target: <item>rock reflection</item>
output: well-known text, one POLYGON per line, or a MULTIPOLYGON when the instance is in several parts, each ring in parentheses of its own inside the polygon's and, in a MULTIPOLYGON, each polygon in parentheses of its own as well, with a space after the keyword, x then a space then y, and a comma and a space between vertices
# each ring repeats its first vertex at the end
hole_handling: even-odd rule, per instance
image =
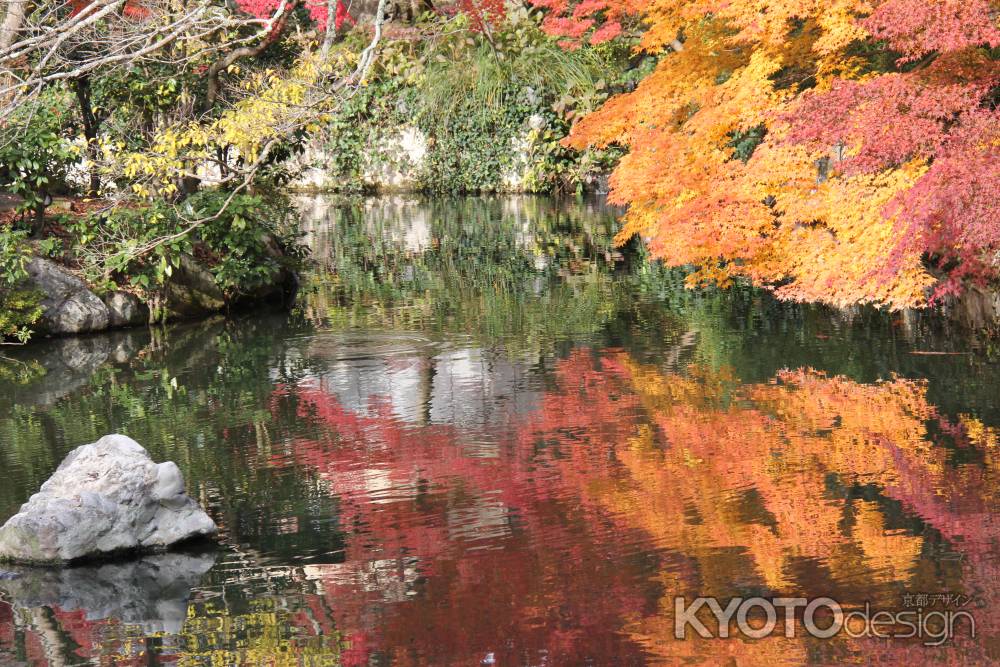
MULTIPOLYGON (((22 568, 7 571, 0 584, 0 664, 50 665, 248 665, 356 665, 350 645, 363 646, 363 637, 341 638, 334 623, 334 613, 319 581, 319 574, 337 566, 310 566, 305 568, 243 567, 233 571, 231 562, 213 570, 216 554, 176 554, 153 555, 137 561, 53 570, 22 568)), ((337 579, 384 592, 388 580, 375 569, 355 576, 341 572, 337 579)), ((224 561, 238 556, 229 552, 224 561)))
POLYGON ((0 580, 0 590, 18 615, 44 607, 66 613, 80 612, 86 621, 109 619, 140 626, 145 633, 178 633, 187 615, 187 603, 192 590, 215 563, 215 554, 166 553, 147 556, 136 560, 63 568, 48 568, 5 566, 7 578, 0 580))
POLYGON ((158 636, 181 633, 188 616, 188 604, 193 590, 215 563, 215 553, 181 553, 153 554, 136 560, 61 568, 5 566, 0 582, 0 617, 6 605, 12 631, 0 636, 0 658, 20 656, 27 660, 41 660, 50 665, 69 664, 93 657, 101 651, 102 635, 96 629, 106 626, 125 627, 135 637, 158 636))

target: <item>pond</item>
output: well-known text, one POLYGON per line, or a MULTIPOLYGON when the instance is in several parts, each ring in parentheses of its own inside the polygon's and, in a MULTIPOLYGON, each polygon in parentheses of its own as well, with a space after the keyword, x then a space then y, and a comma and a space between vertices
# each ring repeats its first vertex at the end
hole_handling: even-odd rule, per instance
POLYGON ((687 291, 683 274, 648 263, 638 247, 614 248, 617 211, 594 199, 390 197, 356 200, 313 197, 301 200, 305 237, 316 259, 292 313, 258 313, 152 330, 37 342, 0 371, 0 522, 14 514, 72 448, 116 431, 135 437, 158 460, 175 460, 186 473, 188 487, 221 526, 221 545, 122 563, 0 577, 0 664, 528 665, 988 663, 1000 660, 1000 606, 993 596, 1000 573, 1000 370, 996 348, 950 330, 933 318, 783 304, 754 289, 687 291), (778 630, 759 640, 675 636, 676 596, 729 598, 829 597, 848 610, 968 612, 976 624, 974 640, 965 619, 940 647, 925 647, 926 638, 881 640, 842 632, 829 639, 778 630))

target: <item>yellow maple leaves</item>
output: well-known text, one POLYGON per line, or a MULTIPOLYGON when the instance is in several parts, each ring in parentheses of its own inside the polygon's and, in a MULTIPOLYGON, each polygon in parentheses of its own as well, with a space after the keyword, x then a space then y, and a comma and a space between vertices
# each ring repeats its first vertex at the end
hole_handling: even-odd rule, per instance
POLYGON ((845 307, 858 302, 873 302, 893 308, 906 307, 922 301, 924 290, 934 284, 934 278, 923 269, 918 257, 909 256, 889 280, 879 271, 888 249, 893 247, 898 221, 882 215, 886 204, 900 192, 911 186, 926 167, 917 162, 899 170, 873 176, 864 175, 827 180, 809 193, 798 192, 784 198, 784 216, 792 220, 815 220, 814 225, 784 224, 775 236, 775 253, 792 282, 776 289, 779 296, 797 300, 823 301, 845 307))

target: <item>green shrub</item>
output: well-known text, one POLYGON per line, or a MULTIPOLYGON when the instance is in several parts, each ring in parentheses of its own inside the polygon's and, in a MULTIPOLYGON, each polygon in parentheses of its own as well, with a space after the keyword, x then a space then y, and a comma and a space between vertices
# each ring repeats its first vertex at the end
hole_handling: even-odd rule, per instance
POLYGON ((221 290, 231 297, 250 293, 272 282, 283 269, 296 269, 303 259, 304 254, 290 204, 283 197, 204 190, 193 195, 177 206, 159 199, 145 207, 116 209, 110 212, 86 217, 69 225, 76 253, 83 262, 89 278, 96 284, 124 283, 151 293, 157 291, 180 265, 182 255, 192 255, 208 266, 221 290), (205 221, 196 226, 192 221, 205 221))
POLYGON ((35 324, 42 314, 40 303, 42 296, 39 292, 24 287, 27 276, 26 265, 31 256, 30 247, 25 241, 26 233, 3 228, 0 232, 0 342, 12 339, 18 342, 26 342, 31 336, 31 326, 35 324))
MULTIPOLYGON (((229 295, 247 294, 272 283, 282 270, 298 268, 308 251, 300 242, 301 233, 298 229, 298 215, 286 198, 275 195, 242 194, 234 196, 221 215, 198 230, 198 238, 213 256, 212 272, 219 287, 229 295)), ((214 216, 221 210, 228 194, 220 191, 202 191, 185 202, 191 213, 200 217, 214 216)))
MULTIPOLYGON (((594 108, 613 91, 608 81, 623 70, 630 51, 587 47, 569 52, 539 28, 537 16, 515 9, 509 20, 495 27, 490 36, 466 30, 462 18, 425 17, 427 31, 441 34, 435 40, 400 40, 385 42, 369 81, 328 118, 324 126, 326 163, 321 167, 334 176, 337 191, 365 190, 367 173, 404 166, 390 163, 389 147, 402 129, 412 127, 421 131, 428 141, 422 171, 415 176, 423 191, 445 193, 502 191, 508 188, 505 176, 526 177, 525 188, 537 192, 580 189, 597 174, 608 171, 620 153, 616 151, 573 151, 560 145, 575 117, 594 108)), ((368 42, 351 32, 341 47, 356 52, 368 42)))
POLYGON ((78 157, 77 149, 65 136, 64 127, 69 113, 69 101, 65 92, 60 89, 51 89, 43 94, 37 104, 23 107, 16 112, 8 127, 19 129, 15 136, 0 136, 0 188, 24 198, 20 208, 23 212, 31 211, 40 216, 50 195, 64 188, 67 172, 70 166, 78 157))

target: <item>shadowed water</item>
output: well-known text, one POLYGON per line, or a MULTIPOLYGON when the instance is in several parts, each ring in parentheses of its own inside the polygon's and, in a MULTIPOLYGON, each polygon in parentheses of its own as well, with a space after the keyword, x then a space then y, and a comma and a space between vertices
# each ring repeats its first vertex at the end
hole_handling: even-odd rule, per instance
POLYGON ((0 522, 16 512, 72 448, 111 432, 124 432, 186 472, 188 487, 221 526, 221 546, 213 553, 182 553, 68 571, 0 570, 0 664, 367 665, 915 664, 987 664, 1000 660, 1000 625, 992 616, 1000 567, 1000 371, 996 349, 930 318, 782 304, 755 290, 685 291, 683 274, 647 263, 637 248, 614 249, 615 211, 594 200, 385 198, 347 202, 320 197, 302 200, 304 228, 316 262, 295 310, 139 332, 41 342, 10 354, 18 361, 0 365, 0 522), (675 638, 674 596, 832 598, 847 608, 969 610, 976 620, 976 639, 963 627, 940 648, 902 639, 784 637, 781 629, 762 640, 675 638))

